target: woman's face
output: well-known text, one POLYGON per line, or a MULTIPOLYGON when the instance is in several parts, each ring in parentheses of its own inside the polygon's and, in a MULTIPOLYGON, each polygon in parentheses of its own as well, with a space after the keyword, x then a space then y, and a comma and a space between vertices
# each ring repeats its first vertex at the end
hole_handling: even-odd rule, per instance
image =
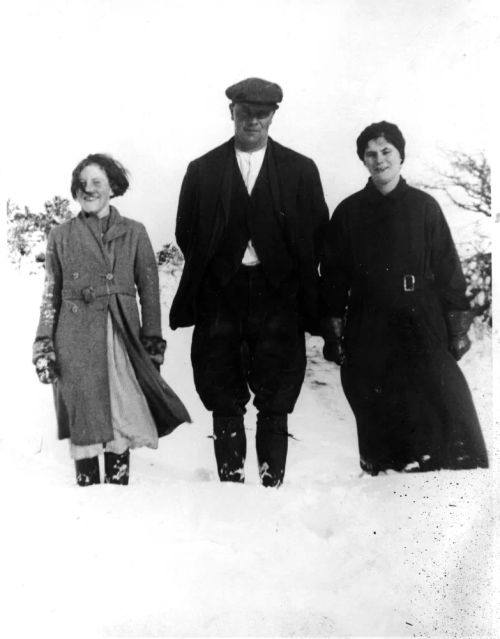
POLYGON ((102 217, 108 213, 110 199, 113 194, 106 173, 96 164, 92 164, 85 167, 80 174, 79 187, 77 193, 77 200, 84 212, 93 214, 102 217))
POLYGON ((376 187, 383 189, 393 184, 395 186, 398 180, 402 162, 400 153, 396 147, 381 136, 375 139, 369 141, 364 153, 364 163, 367 168, 376 187))

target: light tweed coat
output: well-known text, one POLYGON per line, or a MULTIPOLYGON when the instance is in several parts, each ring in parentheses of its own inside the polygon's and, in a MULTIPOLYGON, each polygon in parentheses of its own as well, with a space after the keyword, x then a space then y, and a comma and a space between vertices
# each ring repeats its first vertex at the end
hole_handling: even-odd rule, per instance
POLYGON ((161 337, 161 320, 157 263, 145 227, 140 223, 122 216, 112 206, 108 231, 101 237, 99 220, 82 214, 56 227, 49 234, 46 255, 46 278, 36 339, 52 339, 60 377, 53 386, 60 439, 70 437, 73 444, 84 445, 107 442, 113 440, 107 361, 107 317, 110 312, 114 327, 124 340, 129 357, 156 424, 160 436, 169 433, 179 424, 189 420, 189 415, 179 399, 160 376, 141 343, 140 337, 161 337), (137 292, 140 301, 141 317, 137 303, 137 292))

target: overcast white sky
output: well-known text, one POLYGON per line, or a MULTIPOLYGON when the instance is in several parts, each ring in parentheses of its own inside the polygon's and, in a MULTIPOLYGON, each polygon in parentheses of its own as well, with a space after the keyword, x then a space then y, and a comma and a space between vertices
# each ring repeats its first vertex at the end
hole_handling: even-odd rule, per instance
POLYGON ((367 124, 384 118, 399 124, 407 140, 407 160, 402 174, 411 182, 436 160, 439 146, 470 151, 491 147, 493 118, 490 85, 499 72, 493 58, 499 41, 497 1, 481 0, 256 0, 245 2, 238 0, 46 0, 42 2, 15 0, 2 3, 0 48, 2 71, 2 156, 0 163, 2 196, 40 210, 45 200, 57 194, 69 197, 70 174, 77 162, 91 152, 109 152, 125 164, 132 174, 132 191, 115 202, 123 213, 145 222, 156 248, 172 240, 179 187, 188 162, 233 135, 224 88, 247 76, 260 76, 281 84, 285 98, 270 129, 273 138, 313 158, 318 164, 330 209, 365 183, 366 173, 355 153, 355 138, 367 124))

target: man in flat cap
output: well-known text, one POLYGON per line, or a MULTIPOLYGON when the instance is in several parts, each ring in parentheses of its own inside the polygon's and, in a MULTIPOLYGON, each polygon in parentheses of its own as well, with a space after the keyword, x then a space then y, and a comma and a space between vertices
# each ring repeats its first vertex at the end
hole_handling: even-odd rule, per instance
POLYGON ((205 407, 212 412, 215 455, 221 481, 243 481, 246 450, 244 415, 252 390, 257 411, 256 447, 261 483, 265 486, 280 486, 284 478, 288 441, 287 416, 292 412, 300 391, 305 371, 305 332, 318 333, 318 269, 320 237, 328 221, 328 213, 318 171, 313 161, 277 143, 268 136, 268 131, 283 94, 279 85, 257 78, 248 78, 226 89, 235 137, 189 164, 182 186, 177 215, 176 238, 185 258, 184 271, 169 315, 172 329, 194 325, 191 355, 196 388, 205 407))

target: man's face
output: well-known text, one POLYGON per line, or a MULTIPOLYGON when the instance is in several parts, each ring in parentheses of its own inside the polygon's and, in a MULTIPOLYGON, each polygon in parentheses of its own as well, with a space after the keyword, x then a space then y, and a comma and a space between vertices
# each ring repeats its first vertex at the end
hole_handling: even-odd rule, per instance
POLYGON ((268 131, 270 125, 273 119, 274 111, 272 107, 264 105, 257 105, 245 103, 237 103, 230 105, 231 117, 235 124, 235 138, 237 147, 244 151, 254 151, 265 147, 267 143, 268 131))

